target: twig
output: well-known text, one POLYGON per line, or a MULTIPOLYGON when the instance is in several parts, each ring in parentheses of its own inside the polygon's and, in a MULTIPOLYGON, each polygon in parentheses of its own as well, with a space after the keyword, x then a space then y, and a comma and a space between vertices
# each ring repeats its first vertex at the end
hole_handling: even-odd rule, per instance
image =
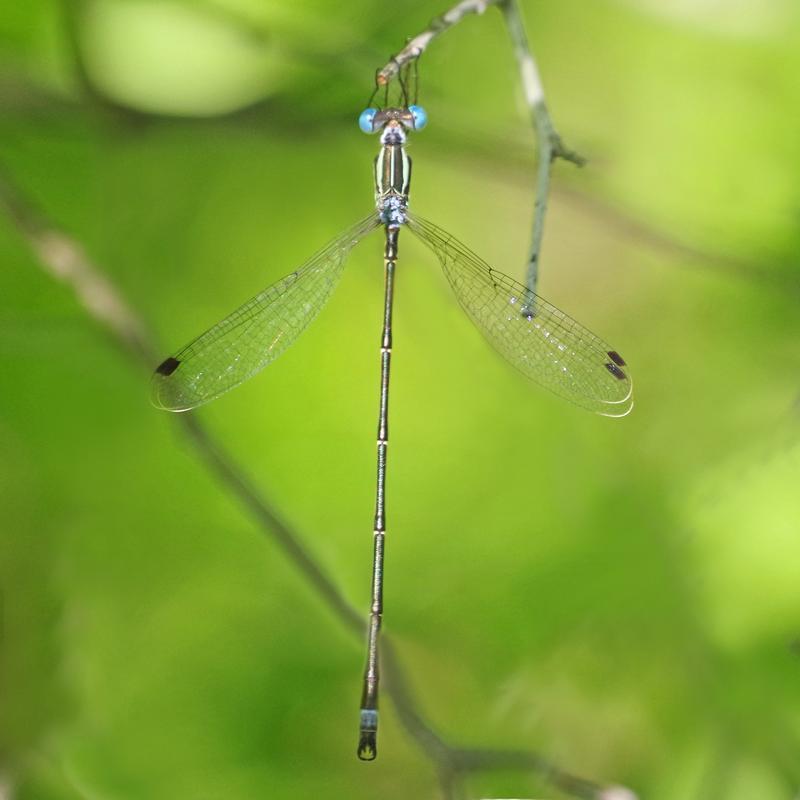
MULTIPOLYGON (((89 316, 138 364, 150 368, 156 360, 151 337, 140 318, 76 239, 62 231, 31 203, 0 164, 0 207, 33 251, 45 272, 69 286, 89 316)), ((559 769, 536 753, 462 749, 449 744, 438 735, 422 715, 388 634, 383 641, 383 661, 386 691, 394 704, 401 724, 423 754, 436 765, 445 800, 456 800, 463 776, 473 772, 514 769, 535 773, 573 797, 585 800, 613 800, 610 789, 559 769)), ((365 624, 357 610, 349 603, 333 580, 305 549, 299 536, 252 485, 234 459, 192 413, 176 415, 194 448, 211 473, 247 508, 262 531, 278 543, 286 556, 344 626, 361 640, 365 632, 365 624)))
POLYGON ((526 32, 517 0, 503 0, 500 5, 513 44, 525 97, 537 135, 538 163, 531 242, 526 273, 526 285, 532 292, 536 291, 545 220, 550 190, 550 182, 553 162, 559 158, 580 166, 585 165, 585 159, 565 146, 553 123, 546 105, 543 87, 538 69, 528 42, 526 32))
POLYGON ((419 58, 425 51, 433 39, 458 23, 466 16, 470 14, 481 14, 489 7, 498 4, 504 0, 462 0, 446 12, 432 20, 429 24, 428 28, 409 40, 404 48, 392 57, 389 62, 377 71, 375 81, 380 86, 387 85, 399 72, 405 65, 419 58))
POLYGON ((299 537, 273 508, 266 498, 253 487, 241 469, 201 423, 196 415, 190 412, 179 415, 179 419, 196 450, 211 471, 217 475, 248 510, 265 532, 280 545, 286 556, 302 574, 323 600, 345 626, 360 637, 365 633, 365 625, 359 612, 349 603, 331 578, 311 556, 301 542, 299 537))
POLYGON ((143 325, 104 275, 93 267, 80 244, 48 223, 28 202, 17 189, 4 168, 0 164, 0 206, 22 234, 37 257, 41 266, 55 279, 70 285, 79 301, 89 315, 102 324, 114 341, 143 360, 152 361, 154 352, 143 325))
POLYGON ((720 252, 707 251, 700 246, 690 244, 627 211, 621 209, 609 201, 562 184, 553 193, 579 211, 587 214, 635 244, 639 244, 675 259, 697 263, 699 267, 742 280, 757 282, 760 287, 771 287, 796 294, 800 288, 796 267, 779 269, 785 265, 769 253, 762 258, 749 257, 745 259, 720 252))
POLYGON ((538 163, 531 240, 526 271, 526 285, 532 292, 536 291, 553 162, 560 158, 579 166, 585 165, 585 159, 576 152, 566 147, 557 131, 547 108, 540 74, 529 45, 520 9, 517 0, 462 0, 445 13, 431 21, 427 29, 410 39, 404 48, 376 73, 376 83, 380 86, 388 84, 404 66, 419 58, 433 40, 470 14, 481 14, 491 6, 497 6, 501 11, 513 45, 524 95, 536 133, 538 153, 538 163))

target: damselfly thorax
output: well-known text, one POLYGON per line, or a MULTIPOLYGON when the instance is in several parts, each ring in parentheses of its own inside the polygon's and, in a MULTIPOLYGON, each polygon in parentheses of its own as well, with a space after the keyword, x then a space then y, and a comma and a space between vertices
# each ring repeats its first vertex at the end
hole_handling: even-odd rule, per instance
POLYGON ((375 189, 376 203, 381 222, 385 225, 395 227, 406 223, 411 174, 411 160, 405 150, 406 138, 406 128, 415 129, 425 125, 425 113, 418 107, 412 105, 411 109, 391 108, 373 113, 369 109, 361 115, 361 129, 370 132, 381 128, 381 149, 375 159, 375 189))

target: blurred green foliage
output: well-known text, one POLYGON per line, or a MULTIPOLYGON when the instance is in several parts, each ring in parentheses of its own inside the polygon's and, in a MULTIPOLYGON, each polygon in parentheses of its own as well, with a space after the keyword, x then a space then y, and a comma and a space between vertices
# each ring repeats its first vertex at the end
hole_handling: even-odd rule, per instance
MULTIPOLYGON (((459 744, 536 749, 578 774, 631 786, 649 800, 791 800, 800 788, 800 527, 797 321, 800 245, 800 10, 793 0, 658 3, 654 0, 542 0, 524 4, 551 109, 564 139, 591 159, 585 171, 559 164, 543 255, 541 292, 620 348, 636 376, 637 408, 621 422, 591 417, 530 386, 492 354, 459 310, 430 256, 408 241, 398 276, 385 618, 432 723, 459 744)), ((3 600, 0 744, 6 797, 27 800, 93 798, 430 797, 436 793, 433 768, 404 735, 386 702, 379 761, 364 766, 353 756, 362 649, 203 467, 169 418, 148 406, 146 382, 63 286, 44 273, 9 218, 0 219, 0 571, 3 600)), ((211 0, 188 2, 30 0, 0 9, 0 158, 17 183, 100 264, 157 333, 165 354, 293 267, 369 208, 374 147, 355 127, 375 69, 444 7, 415 1, 211 0)), ((382 249, 377 236, 357 249, 331 305, 291 351, 259 378, 200 412, 355 604, 368 609, 382 249)), ((521 275, 532 206, 534 151, 500 14, 469 19, 433 45, 422 61, 421 89, 432 124, 413 141, 415 206, 509 274, 521 275)), ((475 777, 470 796, 559 796, 530 775, 475 777)))

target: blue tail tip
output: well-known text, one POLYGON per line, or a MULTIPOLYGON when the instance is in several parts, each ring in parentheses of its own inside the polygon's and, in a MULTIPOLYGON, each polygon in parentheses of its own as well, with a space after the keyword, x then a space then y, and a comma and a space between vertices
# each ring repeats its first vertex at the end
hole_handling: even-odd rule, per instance
POLYGON ((369 709, 362 709, 360 715, 360 728, 358 748, 357 752, 359 760, 366 761, 373 761, 377 756, 377 736, 378 714, 377 710, 369 709))

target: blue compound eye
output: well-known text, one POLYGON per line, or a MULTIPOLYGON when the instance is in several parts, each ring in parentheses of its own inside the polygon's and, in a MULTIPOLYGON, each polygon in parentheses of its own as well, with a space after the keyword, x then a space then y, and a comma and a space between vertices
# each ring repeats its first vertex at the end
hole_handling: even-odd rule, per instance
POLYGON ((377 109, 371 108, 367 108, 359 115, 359 128, 365 133, 370 134, 374 132, 373 124, 377 109))
POLYGON ((427 112, 420 106, 412 105, 408 107, 408 109, 412 116, 414 129, 419 130, 423 129, 427 123, 427 112))

